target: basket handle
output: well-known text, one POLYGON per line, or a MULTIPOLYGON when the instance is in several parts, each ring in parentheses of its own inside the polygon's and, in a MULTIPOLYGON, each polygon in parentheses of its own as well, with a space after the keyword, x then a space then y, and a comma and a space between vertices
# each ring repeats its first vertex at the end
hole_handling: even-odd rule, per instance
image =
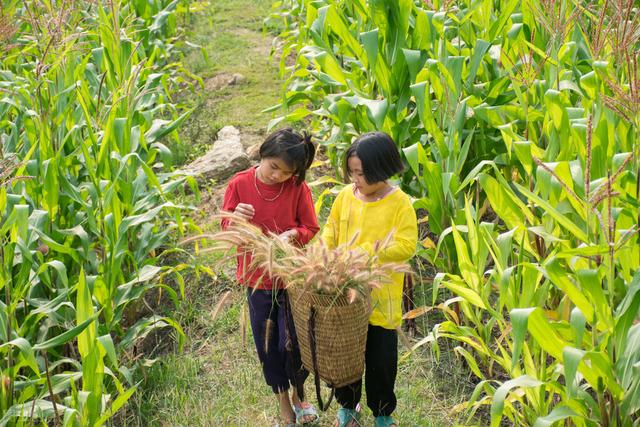
POLYGON ((309 344, 311 352, 314 375, 316 393, 320 409, 324 412, 329 408, 335 393, 335 388, 330 385, 330 395, 325 405, 321 395, 321 389, 320 378, 318 370, 316 347, 315 326, 315 318, 316 312, 315 307, 311 306, 308 322, 308 328, 309 344))

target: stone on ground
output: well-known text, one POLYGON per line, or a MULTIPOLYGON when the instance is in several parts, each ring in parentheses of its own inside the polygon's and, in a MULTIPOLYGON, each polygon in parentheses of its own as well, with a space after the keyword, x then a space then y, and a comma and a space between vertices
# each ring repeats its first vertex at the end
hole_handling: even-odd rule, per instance
POLYGON ((241 142, 240 131, 233 126, 224 126, 218 133, 218 138, 211 149, 204 155, 195 160, 184 168, 184 171, 194 175, 199 183, 208 182, 212 180, 219 182, 228 178, 237 172, 245 169, 250 166, 250 161, 241 142))

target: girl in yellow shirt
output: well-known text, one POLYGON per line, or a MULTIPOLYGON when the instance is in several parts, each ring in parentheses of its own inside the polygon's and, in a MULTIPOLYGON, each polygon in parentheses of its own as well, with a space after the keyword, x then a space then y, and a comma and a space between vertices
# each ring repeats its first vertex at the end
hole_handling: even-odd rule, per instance
MULTIPOLYGON (((377 254, 381 262, 405 262, 413 256, 417 242, 417 225, 416 216, 408 195, 388 182, 389 178, 403 170, 403 164, 393 139, 384 132, 372 132, 360 136, 348 149, 345 158, 345 175, 349 177, 352 183, 344 188, 337 196, 322 234, 323 241, 331 248, 350 242, 356 236, 353 244, 372 253, 376 243, 384 241, 391 232, 392 237, 389 244, 381 248, 377 254)), ((397 367, 397 339, 396 328, 401 325, 402 307, 403 273, 392 275, 392 282, 372 291, 372 313, 370 317, 365 354, 365 374, 367 402, 375 417, 375 427, 397 426, 391 415, 397 405, 394 390, 397 367)), ((336 427, 358 426, 359 413, 355 410, 361 395, 362 379, 355 383, 336 389, 335 396, 341 407, 337 413, 336 427)))

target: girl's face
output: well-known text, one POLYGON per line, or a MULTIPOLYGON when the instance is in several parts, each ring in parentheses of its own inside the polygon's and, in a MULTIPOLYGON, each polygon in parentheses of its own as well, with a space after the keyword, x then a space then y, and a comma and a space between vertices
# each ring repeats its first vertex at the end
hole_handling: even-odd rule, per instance
POLYGON ((267 157, 261 159, 257 172, 257 178, 262 182, 268 185, 272 185, 281 183, 292 177, 295 171, 282 159, 278 157, 267 157))
POLYGON ((347 159, 347 163, 349 175, 350 178, 357 190, 364 196, 371 196, 380 192, 381 189, 387 186, 386 180, 370 184, 366 182, 361 161, 357 156, 352 156, 347 159))

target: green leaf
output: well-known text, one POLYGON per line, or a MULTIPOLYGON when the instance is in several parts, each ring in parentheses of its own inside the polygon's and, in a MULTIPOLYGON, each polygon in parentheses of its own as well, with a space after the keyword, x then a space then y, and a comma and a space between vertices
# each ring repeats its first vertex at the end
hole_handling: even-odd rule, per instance
POLYGON ((56 159, 52 158, 45 162, 44 161, 45 173, 45 177, 43 189, 44 202, 50 218, 55 218, 58 212, 59 206, 59 194, 58 173, 58 169, 56 159))
POLYGON ((514 388, 525 388, 536 387, 544 384, 543 382, 526 375, 516 378, 505 382, 497 389, 493 397, 491 408, 491 427, 499 427, 504 408, 505 399, 510 391, 514 388))
POLYGON ((434 139, 438 148, 442 153, 446 153, 447 150, 444 144, 444 135, 442 131, 435 121, 433 117, 431 106, 431 96, 428 82, 424 81, 410 86, 411 91, 416 100, 416 105, 420 119, 424 127, 434 139))
POLYGON ((630 329, 634 323, 638 321, 640 309, 640 270, 637 270, 631 282, 628 286, 625 296, 617 308, 615 316, 616 323, 615 328, 616 349, 623 352, 626 347, 626 340, 630 329))
POLYGON ((586 352, 577 348, 571 347, 565 347, 563 350, 563 361, 565 376, 565 381, 567 389, 567 394, 568 398, 574 398, 577 392, 578 386, 575 380, 578 367, 584 357, 586 352))
POLYGON ((361 33, 360 35, 360 39, 367 55, 369 65, 369 69, 374 72, 376 68, 378 52, 378 28, 370 31, 361 33))
POLYGON ((415 82, 417 74, 423 67, 426 61, 427 56, 422 54, 422 52, 418 50, 402 49, 403 54, 405 58, 409 72, 411 82, 415 82))
POLYGON ((111 417, 117 413, 120 408, 124 405, 137 390, 137 387, 130 387, 126 392, 119 395, 113 402, 110 406, 108 410, 104 412, 100 418, 96 422, 93 426, 98 427, 104 425, 111 417))
POLYGON ((479 176, 479 181, 489 200, 493 209, 505 223, 509 229, 524 225, 528 223, 527 213, 530 213, 526 206, 520 202, 516 202, 517 198, 508 187, 502 185, 488 174, 482 173, 479 176))
POLYGON ((371 100, 360 98, 359 103, 361 105, 365 105, 369 117, 378 129, 382 129, 385 118, 387 114, 388 108, 388 103, 386 99, 380 100, 371 100))
POLYGON ((442 283, 450 290, 456 294, 462 297, 465 301, 478 307, 482 309, 487 309, 487 306, 480 295, 472 289, 466 286, 450 281, 443 281, 442 283))
POLYGON ((39 275, 43 273, 48 267, 52 267, 57 271, 58 277, 62 283, 62 284, 66 289, 68 286, 68 281, 67 272, 65 264, 60 261, 56 260, 52 260, 47 262, 40 266, 37 273, 39 275))
POLYGON ((171 133, 178 129, 187 118, 192 114, 193 110, 189 110, 181 115, 176 119, 171 121, 167 120, 155 119, 153 120, 152 125, 145 133, 145 140, 150 144, 160 140, 171 133))
POLYGON ((513 351, 511 368, 513 371, 520 361, 521 352, 528 326, 528 320, 531 313, 534 309, 532 308, 524 308, 522 309, 515 309, 510 312, 510 316, 514 338, 513 345, 513 351))
POLYGON ((580 81, 580 86, 586 95, 591 99, 595 100, 599 92, 599 85, 598 78, 594 70, 587 73, 581 76, 580 81))
POLYGON ((534 424, 534 427, 551 427, 555 423, 564 419, 572 417, 577 417, 580 415, 571 408, 567 406, 562 405, 555 408, 546 416, 537 418, 534 424))
POLYGON ((516 8, 521 2, 517 0, 510 0, 506 5, 502 4, 500 8, 495 12, 499 13, 498 19, 494 21, 489 31, 488 38, 490 40, 496 40, 501 32, 502 32, 506 24, 511 18, 512 14, 516 8))
POLYGON ((526 322, 522 320, 518 322, 518 327, 522 329, 522 325, 526 325, 529 332, 542 348, 556 359, 561 359, 562 355, 562 351, 568 344, 557 333, 545 318, 543 312, 540 308, 526 308, 522 309, 515 309, 510 312, 511 318, 522 316, 526 318, 526 322))
POLYGON ((19 349, 22 356, 26 364, 36 375, 40 376, 40 371, 37 364, 32 346, 30 344, 25 338, 19 337, 8 342, 1 344, 0 348, 11 347, 16 347, 19 349))
POLYGON ((419 166, 421 162, 421 159, 426 160, 426 155, 424 149, 421 144, 421 143, 417 142, 409 146, 403 148, 402 150, 405 157, 414 174, 417 176, 420 174, 419 166))
POLYGON ((585 294, 570 279, 565 266, 561 265, 560 261, 556 258, 552 258, 544 264, 544 272, 554 285, 564 292, 586 318, 589 323, 593 324, 595 320, 593 306, 585 294))
MULTIPOLYGON (((54 412, 53 403, 50 401, 42 399, 37 399, 11 406, 0 420, 0 426, 6 426, 12 418, 29 417, 33 414, 33 417, 38 419, 40 421, 44 419, 50 419, 54 417, 54 412)), ((65 416, 77 414, 77 411, 58 402, 56 405, 56 409, 63 412, 65 416)))
POLYGON ((554 125, 557 130, 560 130, 563 124, 565 117, 565 111, 561 97, 561 93, 553 89, 549 89, 545 94, 544 101, 545 99, 545 105, 547 108, 547 113, 551 118, 554 125))
POLYGON ((169 326, 174 328, 178 335, 179 347, 181 349, 184 342, 185 335, 181 327, 173 320, 167 317, 151 316, 150 317, 141 319, 128 329, 127 332, 121 341, 120 346, 125 349, 132 345, 135 341, 144 337, 152 330, 169 326))
POLYGON ((586 325, 586 318, 577 306, 571 312, 570 319, 570 323, 574 331, 575 335, 575 340, 574 342, 577 347, 582 347, 582 340, 586 325))
POLYGON ((115 348, 111 335, 107 334, 97 338, 98 342, 102 347, 104 351, 108 357, 113 367, 118 368, 118 363, 117 354, 115 348))
POLYGON ((629 329, 626 339, 624 352, 620 358, 616 361, 616 373, 625 392, 622 408, 623 413, 634 413, 640 409, 640 324, 636 324, 629 329))
POLYGON ((479 379, 484 380, 485 378, 484 374, 480 370, 476 361, 473 355, 468 351, 462 347, 458 346, 454 348, 455 352, 463 356, 467 362, 468 365, 471 370, 479 379))
POLYGON ((325 23, 326 29, 338 36, 342 44, 346 47, 348 47, 356 58, 362 58, 364 50, 358 40, 352 34, 349 30, 345 17, 345 15, 338 10, 336 5, 329 5, 326 14, 326 19, 325 23))
POLYGON ((588 242, 588 238, 585 232, 580 229, 574 222, 561 213, 548 202, 519 184, 514 183, 514 186, 527 197, 541 207, 562 226, 582 242, 588 242))
POLYGON ((578 282, 588 298, 595 307, 597 315, 597 328, 602 331, 609 329, 613 329, 614 320, 609 306, 609 302, 603 291, 602 282, 598 275, 598 270, 592 269, 581 269, 576 272, 578 282))
POLYGON ((33 230, 38 234, 40 240, 48 246, 50 250, 64 254, 69 255, 77 264, 80 260, 80 258, 77 250, 74 249, 63 244, 58 243, 42 231, 38 229, 33 230))
MULTIPOLYGON (((76 320, 77 324, 81 324, 89 319, 95 318, 93 304, 90 291, 87 285, 83 269, 81 269, 79 276, 77 288, 76 309, 76 320)), ((90 322, 87 327, 80 332, 78 336, 78 349, 80 354, 83 358, 87 356, 95 344, 96 334, 96 325, 90 322)))
POLYGON ((474 52, 470 62, 469 67, 466 83, 467 86, 471 86, 474 82, 479 68, 483 58, 491 46, 490 43, 480 38, 479 37, 476 41, 474 48, 474 52))
POLYGON ((60 346, 70 341, 78 335, 92 323, 96 319, 98 314, 96 313, 95 315, 78 325, 73 328, 66 331, 59 335, 40 343, 33 346, 33 349, 38 351, 56 347, 60 346))
MULTIPOLYGON (((458 231, 456 225, 452 223, 452 232, 454 239, 458 261, 458 266, 463 278, 470 288, 476 292, 480 289, 480 278, 477 273, 474 265, 469 255, 467 244, 458 231)), ((469 224, 468 227, 473 227, 473 224, 469 224)), ((484 308, 484 303, 481 304, 482 308, 484 308)))

